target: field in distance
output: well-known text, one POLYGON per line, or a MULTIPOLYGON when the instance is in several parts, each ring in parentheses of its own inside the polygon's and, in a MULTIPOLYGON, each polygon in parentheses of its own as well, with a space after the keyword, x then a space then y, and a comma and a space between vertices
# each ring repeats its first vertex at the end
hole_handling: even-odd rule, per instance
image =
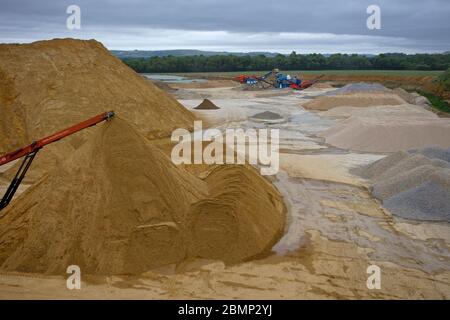
MULTIPOLYGON (((309 76, 314 76, 324 74, 328 75, 347 76, 391 76, 396 77, 400 76, 405 77, 436 77, 444 71, 430 71, 408 70, 316 70, 312 71, 298 70, 287 70, 289 71, 280 70, 280 72, 293 75, 298 74, 309 76)), ((173 73, 181 76, 202 78, 225 77, 231 77, 243 74, 250 75, 256 74, 257 75, 261 75, 269 71, 238 71, 234 72, 211 72, 189 73, 173 73)))

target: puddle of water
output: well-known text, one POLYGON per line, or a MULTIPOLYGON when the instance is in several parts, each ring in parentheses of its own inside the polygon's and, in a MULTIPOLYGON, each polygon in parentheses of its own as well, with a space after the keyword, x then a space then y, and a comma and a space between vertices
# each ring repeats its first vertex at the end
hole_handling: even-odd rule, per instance
POLYGON ((141 75, 151 80, 162 81, 162 82, 173 83, 185 83, 200 82, 204 82, 208 80, 203 79, 193 79, 175 75, 152 74, 150 74, 142 73, 141 75))
POLYGON ((395 231, 391 225, 395 219, 382 211, 372 199, 366 190, 354 186, 337 183, 301 179, 289 177, 286 172, 280 172, 277 176, 276 186, 285 198, 289 211, 288 227, 285 234, 273 248, 276 253, 284 255, 299 248, 303 244, 305 232, 309 230, 319 230, 327 239, 352 243, 362 248, 371 248, 369 256, 375 260, 393 262, 399 265, 410 268, 420 268, 428 272, 437 272, 449 269, 450 255, 447 245, 442 241, 425 241, 408 237, 395 231))

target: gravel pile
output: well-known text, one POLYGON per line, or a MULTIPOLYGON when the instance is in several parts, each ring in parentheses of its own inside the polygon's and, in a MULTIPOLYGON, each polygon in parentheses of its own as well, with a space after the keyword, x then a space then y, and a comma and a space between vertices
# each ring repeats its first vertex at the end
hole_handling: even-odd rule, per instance
POLYGON ((280 114, 269 111, 264 111, 266 112, 263 112, 253 115, 250 119, 256 122, 273 123, 277 123, 284 122, 285 120, 280 114))
POLYGON ((193 109, 200 110, 214 110, 221 109, 211 101, 208 99, 204 99, 203 102, 193 109))
POLYGON ((372 181, 371 189, 373 196, 382 201, 384 206, 395 215, 409 219, 439 221, 450 221, 450 165, 449 158, 450 150, 442 149, 435 147, 407 152, 403 151, 395 153, 370 165, 354 169, 354 173, 372 181))
POLYGON ((354 83, 346 85, 344 87, 334 90, 330 92, 324 93, 324 95, 331 95, 329 96, 335 95, 352 93, 369 92, 373 92, 388 91, 388 89, 382 85, 378 83, 366 83, 362 82, 360 83, 354 83))
POLYGON ((430 147, 422 149, 409 151, 412 153, 418 153, 423 155, 429 158, 431 158, 443 160, 447 162, 450 162, 450 148, 448 149, 444 149, 437 147, 430 147))
POLYGON ((367 179, 372 179, 381 176, 387 170, 398 163, 406 158, 411 154, 405 151, 399 151, 387 157, 366 166, 361 167, 353 169, 353 173, 367 179))
POLYGON ((432 174, 436 173, 439 169, 433 166, 429 165, 424 165, 416 168, 399 173, 393 176, 387 178, 381 179, 373 185, 372 193, 376 198, 381 199, 386 199, 391 197, 399 193, 407 190, 422 184, 422 183, 427 182, 432 174))
POLYGON ((267 120, 273 120, 284 119, 279 114, 272 112, 268 111, 264 111, 266 112, 259 113, 252 116, 252 118, 267 120))
POLYGON ((435 221, 445 221, 450 222, 450 189, 437 182, 432 180, 419 186, 402 193, 400 193, 384 201, 385 207, 398 216, 409 219, 435 221))

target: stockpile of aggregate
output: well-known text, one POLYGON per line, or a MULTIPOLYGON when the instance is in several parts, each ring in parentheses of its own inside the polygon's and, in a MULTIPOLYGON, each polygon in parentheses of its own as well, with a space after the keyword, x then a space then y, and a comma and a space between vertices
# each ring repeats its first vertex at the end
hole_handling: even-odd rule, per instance
POLYGON ((450 162, 450 149, 443 149, 435 146, 431 146, 431 147, 416 150, 412 150, 409 152, 413 153, 416 153, 421 154, 429 158, 438 159, 445 160, 443 161, 450 162))
POLYGON ((209 174, 205 181, 172 164, 171 160, 142 135, 134 126, 119 118, 98 126, 89 140, 64 162, 30 188, 2 212, 0 219, 0 269, 53 274, 63 274, 68 265, 76 264, 87 274, 138 274, 156 267, 179 263, 188 258, 200 258, 217 259, 232 263, 243 261, 267 252, 279 238, 284 228, 285 210, 281 196, 272 185, 259 175, 255 169, 247 166, 219 166, 209 174))
MULTIPOLYGON (((133 124, 148 138, 168 137, 175 128, 189 128, 193 126, 194 116, 173 98, 139 75, 114 56, 100 43, 94 40, 55 39, 47 41, 40 41, 29 44, 0 44, 0 153, 5 153, 44 137, 103 112, 114 110, 124 119, 133 124)), ((55 156, 62 159, 85 141, 91 130, 84 130, 75 137, 71 137, 58 144, 60 149, 54 152, 55 156)))
POLYGON ((277 113, 276 113, 270 111, 266 111, 259 113, 252 116, 251 115, 251 119, 260 120, 282 120, 283 118, 282 116, 277 113))
POLYGON ((75 264, 86 274, 138 274, 156 267, 179 263, 191 258, 219 259, 231 263, 244 261, 266 253, 281 235, 286 217, 282 195, 251 166, 218 166, 203 180, 172 163, 171 159, 154 145, 153 139, 169 135, 175 127, 192 128, 194 116, 166 93, 144 79, 115 58, 99 42, 64 39, 38 42, 27 45, 0 45, 0 150, 7 150, 31 142, 33 137, 42 137, 100 113, 113 109, 117 113, 114 119, 78 133, 45 148, 33 164, 31 172, 42 166, 45 170, 37 181, 3 210, 0 219, 0 270, 56 274, 64 274, 67 266, 75 264))
POLYGON ((336 107, 322 113, 321 115, 326 117, 339 119, 340 118, 360 117, 376 119, 381 118, 390 121, 395 118, 408 119, 422 119, 427 118, 432 119, 436 119, 439 117, 434 113, 427 110, 422 107, 410 104, 402 104, 404 105, 390 106, 375 106, 363 108, 357 107, 336 107))
POLYGON ((383 202, 384 206, 394 214, 404 218, 422 220, 450 221, 450 164, 447 160, 450 149, 446 150, 434 147, 410 152, 401 151, 393 154, 370 165, 355 169, 353 173, 357 174, 371 181, 372 185, 371 190, 373 195, 383 202))
POLYGON ((361 107, 359 108, 384 105, 385 106, 392 106, 405 104, 405 101, 401 99, 398 95, 390 93, 370 92, 356 92, 354 93, 350 93, 320 96, 308 102, 303 105, 306 109, 320 111, 326 111, 338 107, 361 107))
POLYGON ((381 84, 377 83, 367 83, 361 82, 359 83, 354 83, 348 84, 342 87, 332 91, 323 94, 323 95, 328 96, 353 93, 377 92, 381 92, 388 91, 388 89, 381 84))
POLYGON ((211 101, 208 99, 204 99, 203 102, 193 109, 200 110, 214 110, 221 109, 211 101))
POLYGON ((418 149, 433 146, 444 148, 450 148, 450 119, 416 118, 407 119, 397 118, 392 119, 380 118, 358 117, 351 117, 340 122, 333 127, 319 134, 328 143, 339 148, 353 150, 369 152, 392 152, 403 150, 418 149))
POLYGON ((284 228, 284 204, 279 194, 268 181, 262 179, 254 168, 236 165, 216 167, 206 179, 210 192, 210 196, 194 204, 188 216, 188 228, 190 243, 189 255, 200 258, 219 259, 229 263, 244 261, 269 252, 276 242, 282 235, 284 228))
POLYGON ((68 265, 75 264, 87 273, 116 274, 135 273, 156 266, 176 262, 184 258, 182 224, 189 206, 207 193, 207 188, 202 181, 178 169, 170 160, 131 125, 117 117, 112 121, 97 126, 89 140, 55 170, 29 189, 3 211, 0 220, 0 265, 2 269, 54 274, 63 272, 68 265))

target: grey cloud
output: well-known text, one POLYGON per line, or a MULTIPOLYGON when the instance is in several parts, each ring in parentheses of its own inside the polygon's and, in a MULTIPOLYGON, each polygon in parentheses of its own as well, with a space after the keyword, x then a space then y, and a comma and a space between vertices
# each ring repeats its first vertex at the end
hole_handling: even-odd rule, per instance
MULTIPOLYGON (((131 30, 152 29, 209 31, 225 31, 237 33, 252 33, 259 34, 267 32, 274 33, 282 32, 305 33, 332 33, 338 35, 352 35, 377 36, 372 39, 388 47, 384 39, 391 38, 392 47, 399 38, 408 40, 405 48, 418 51, 450 50, 450 0, 349 0, 345 1, 303 0, 245 0, 210 1, 202 0, 175 0, 157 1, 131 0, 127 1, 109 0, 94 1, 82 0, 43 1, 21 0, 0 0, 0 41, 9 41, 15 37, 19 39, 32 38, 37 34, 49 37, 59 34, 72 36, 64 30, 66 17, 65 9, 70 4, 76 4, 81 7, 83 28, 87 30, 112 30, 125 34, 131 30), (371 31, 366 28, 366 7, 374 2, 380 6, 382 11, 382 30, 371 31)), ((335 38, 337 43, 330 40, 323 45, 333 44, 338 47, 339 38, 335 38)), ((96 32, 97 37, 106 37, 107 32, 101 33, 96 32)), ((269 42, 266 47, 271 47, 269 42)))

